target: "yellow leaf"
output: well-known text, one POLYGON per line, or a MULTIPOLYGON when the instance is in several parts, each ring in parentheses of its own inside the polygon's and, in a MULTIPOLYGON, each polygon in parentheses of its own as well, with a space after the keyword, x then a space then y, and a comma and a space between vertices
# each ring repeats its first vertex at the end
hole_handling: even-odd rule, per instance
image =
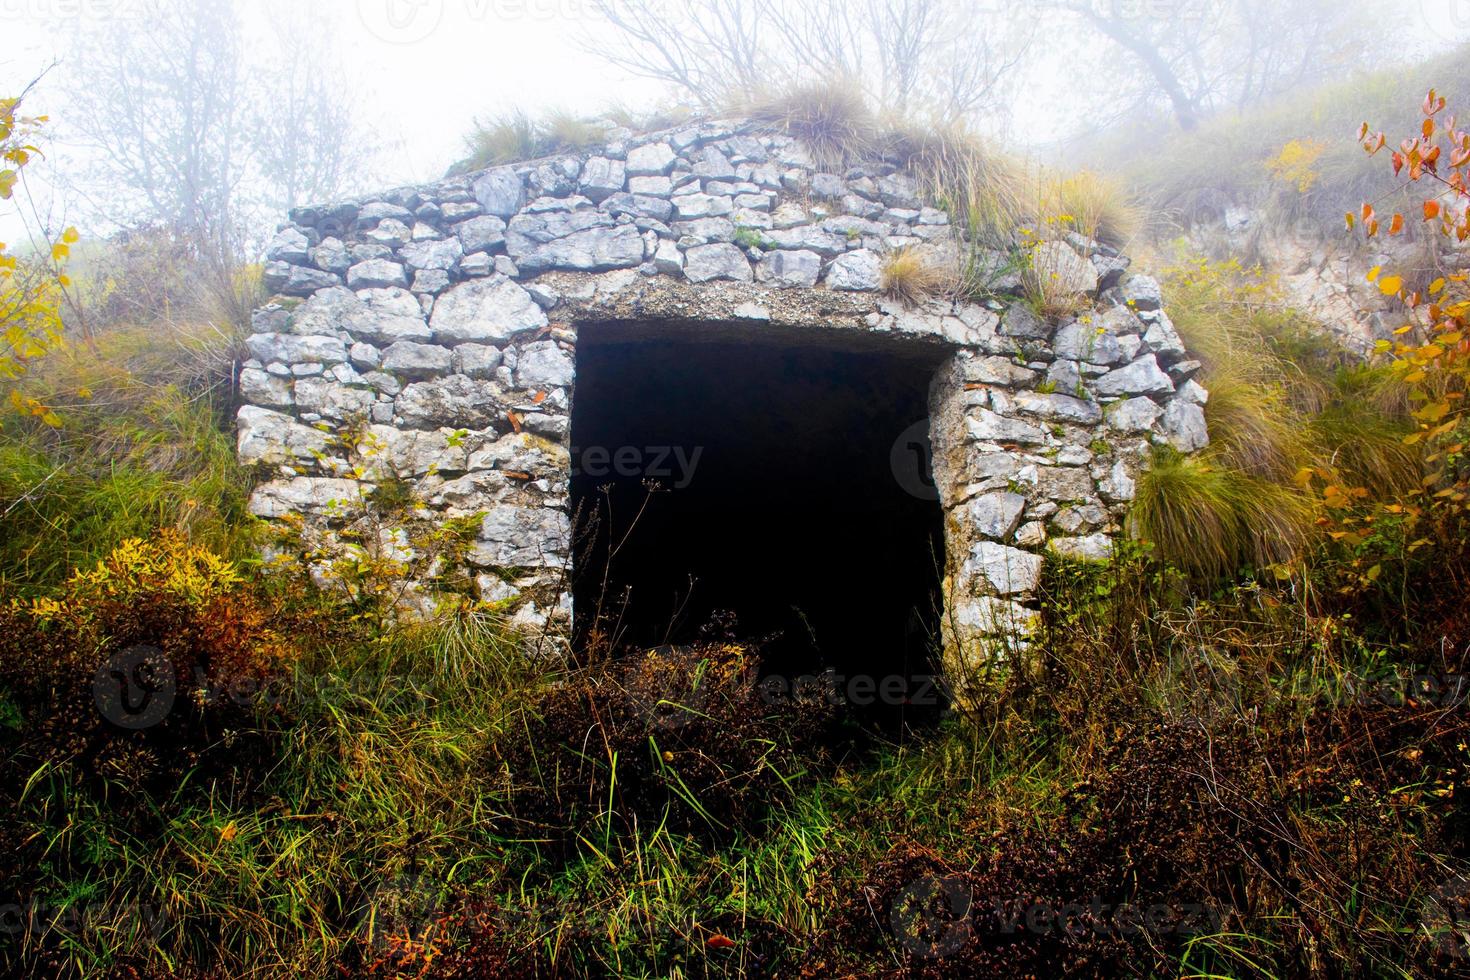
POLYGON ((1366 278, 1368 282, 1376 282, 1382 270, 1382 265, 1376 265, 1368 271, 1366 278))
POLYGON ((1402 277, 1395 275, 1381 277, 1378 281, 1378 285, 1382 293, 1389 295, 1399 292, 1402 287, 1402 277))

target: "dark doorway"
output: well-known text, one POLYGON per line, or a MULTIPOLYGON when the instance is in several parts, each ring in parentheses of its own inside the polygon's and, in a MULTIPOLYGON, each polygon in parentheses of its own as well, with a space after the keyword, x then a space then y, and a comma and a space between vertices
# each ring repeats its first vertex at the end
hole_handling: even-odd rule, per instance
MULTIPOLYGON (((621 647, 692 642, 711 630, 761 644, 764 671, 792 678, 831 670, 845 689, 853 678, 924 678, 932 673, 943 550, 942 514, 928 478, 927 395, 941 352, 924 347, 900 356, 780 343, 735 342, 697 327, 656 335, 614 325, 589 325, 580 331, 572 418, 575 602, 578 638, 584 644, 594 632, 621 647)), ((859 698, 908 716, 903 695, 863 694, 867 681, 859 680, 859 698)))

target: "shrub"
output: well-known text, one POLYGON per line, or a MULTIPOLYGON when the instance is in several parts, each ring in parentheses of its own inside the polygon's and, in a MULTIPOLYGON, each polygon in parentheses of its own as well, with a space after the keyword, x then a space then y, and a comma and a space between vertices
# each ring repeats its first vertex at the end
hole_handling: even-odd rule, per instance
POLYGON ((88 775, 152 786, 179 782, 190 771, 208 762, 211 774, 231 773, 260 723, 279 706, 269 688, 289 671, 292 654, 272 623, 271 609, 252 596, 234 565, 170 532, 149 539, 126 540, 92 569, 78 571, 54 597, 12 602, 1 612, 0 661, 4 686, 20 720, 16 752, 6 768, 79 766, 88 775))
POLYGON ((60 352, 26 378, 23 390, 58 407, 57 426, 17 417, 0 420, 0 513, 4 513, 0 545, 0 583, 29 595, 60 585, 73 568, 92 566, 123 541, 172 526, 226 557, 243 559, 253 552, 245 501, 252 481, 236 459, 234 441, 224 424, 232 402, 233 344, 229 333, 204 322, 193 326, 169 324, 104 331, 92 345, 60 352))
POLYGON ((955 226, 964 233, 970 244, 978 248, 1008 251, 1016 245, 1016 230, 1038 218, 1036 180, 1020 163, 995 151, 983 138, 959 125, 935 128, 905 122, 888 130, 882 141, 884 157, 919 174, 927 195, 948 213, 955 226))
POLYGON ((1130 533, 1152 544, 1161 559, 1203 580, 1226 577, 1248 567, 1259 569, 1294 559, 1307 541, 1315 514, 1314 498, 1292 485, 1272 482, 1235 468, 1213 456, 1188 457, 1162 449, 1139 479, 1129 517, 1130 533))

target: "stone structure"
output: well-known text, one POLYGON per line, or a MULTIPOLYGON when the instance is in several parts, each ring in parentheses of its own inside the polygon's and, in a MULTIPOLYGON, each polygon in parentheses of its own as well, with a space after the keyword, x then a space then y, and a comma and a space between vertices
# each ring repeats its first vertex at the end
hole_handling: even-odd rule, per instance
POLYGON ((926 204, 912 175, 883 162, 823 173, 799 141, 736 122, 704 122, 648 136, 616 131, 596 151, 506 166, 347 203, 299 208, 270 245, 264 277, 277 298, 257 312, 240 381, 239 456, 273 470, 251 499, 253 513, 269 519, 296 512, 320 527, 385 475, 414 482, 431 511, 443 516, 483 515, 471 558, 487 598, 504 601, 521 624, 564 621, 570 613, 564 582, 570 560, 569 435, 579 330, 609 322, 661 324, 663 329, 718 330, 723 337, 772 335, 872 350, 928 345, 938 364, 930 395, 934 474, 946 527, 946 641, 951 653, 971 654, 996 635, 1025 630, 1044 550, 1097 559, 1107 556, 1153 442, 1191 451, 1206 444, 1202 389, 1151 277, 1129 273, 1126 257, 1075 234, 1033 248, 1030 275, 1049 275, 1086 296, 1078 315, 1044 318, 1033 312, 998 252, 996 293, 984 302, 933 300, 911 309, 884 297, 880 287, 884 254, 907 245, 927 250, 935 261, 952 261, 959 246, 946 214, 926 204), (340 456, 333 435, 349 428, 369 433, 383 452, 367 469, 340 456))

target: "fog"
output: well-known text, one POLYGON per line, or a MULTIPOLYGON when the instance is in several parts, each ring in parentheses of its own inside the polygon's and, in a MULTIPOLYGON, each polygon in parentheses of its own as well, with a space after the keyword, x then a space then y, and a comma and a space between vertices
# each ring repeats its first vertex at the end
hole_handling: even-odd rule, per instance
MULTIPOLYGON (((244 74, 265 77, 279 72, 280 33, 298 39, 300 66, 324 79, 345 108, 366 153, 334 190, 345 193, 436 178, 465 153, 465 138, 477 118, 490 119, 518 110, 533 116, 554 110, 592 116, 614 105, 639 110, 691 101, 689 91, 630 70, 647 51, 629 47, 603 11, 647 10, 670 24, 691 14, 707 23, 707 8, 741 8, 751 26, 767 22, 785 5, 767 0, 728 4, 575 0, 311 0, 253 3, 236 0, 244 74), (622 65, 601 56, 622 50, 622 65)), ((853 18, 873 9, 941 8, 961 26, 959 49, 993 45, 973 58, 999 77, 966 121, 1011 149, 1049 155, 1067 138, 1107 131, 1120 115, 1140 110, 1139 99, 1116 88, 1132 55, 1076 12, 1087 7, 1144 31, 1219 31, 1213 18, 1228 7, 1240 6, 1246 19, 1283 16, 1279 5, 1233 0, 1090 0, 1084 3, 980 1, 973 3, 855 0, 828 5, 853 18)), ((87 62, 85 43, 149 34, 160 20, 157 0, 6 0, 0 4, 0 93, 11 95, 36 82, 26 101, 27 113, 51 115, 42 147, 47 160, 27 170, 25 206, 0 208, 0 240, 23 241, 26 227, 71 224, 100 235, 139 218, 109 202, 115 189, 95 168, 98 149, 76 132, 73 93, 96 92, 94 67, 87 62)), ((1269 25, 1268 37, 1298 29, 1309 40, 1336 28, 1315 25, 1322 10, 1361 10, 1360 27, 1375 46, 1354 66, 1351 37, 1334 50, 1333 74, 1424 56, 1470 36, 1470 4, 1460 0, 1422 0, 1388 7, 1366 0, 1353 4, 1303 4, 1299 23, 1269 25)), ((1191 52, 1191 70, 1206 79, 1240 56, 1225 43, 1191 52)), ((250 223, 270 223, 266 208, 255 208, 250 223)), ((1152 99, 1153 109, 1167 110, 1167 99, 1152 99)), ((1280 43, 1290 58, 1294 39, 1280 43)), ((863 71, 876 63, 870 50, 863 71)))

